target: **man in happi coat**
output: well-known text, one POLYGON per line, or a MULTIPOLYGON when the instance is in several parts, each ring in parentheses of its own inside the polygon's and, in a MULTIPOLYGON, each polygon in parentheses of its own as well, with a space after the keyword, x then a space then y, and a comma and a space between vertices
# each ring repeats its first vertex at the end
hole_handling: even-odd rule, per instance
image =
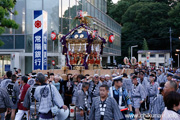
POLYGON ((89 120, 123 120, 124 118, 124 117, 120 111, 117 103, 114 98, 108 96, 109 91, 109 87, 106 85, 101 85, 100 88, 100 96, 93 99, 93 103, 91 109, 89 117, 89 120))
POLYGON ((9 96, 13 103, 11 115, 11 120, 14 120, 15 118, 15 114, 17 107, 19 97, 20 91, 19 85, 18 85, 16 81, 17 79, 16 75, 14 73, 12 76, 12 81, 10 82, 8 82, 6 89, 9 95, 9 96))
POLYGON ((158 94, 158 90, 159 84, 156 82, 154 82, 155 78, 155 77, 152 73, 149 77, 150 83, 147 88, 148 90, 148 94, 150 102, 150 104, 151 104, 153 100, 157 95, 158 94))
POLYGON ((68 106, 65 106, 62 98, 55 86, 51 84, 47 84, 45 80, 45 76, 42 74, 40 74, 41 79, 39 79, 39 81, 41 84, 41 86, 38 86, 35 91, 34 97, 38 102, 39 100, 39 120, 53 120, 53 119, 55 116, 53 114, 54 107, 58 108, 58 110, 54 110, 58 112, 61 109, 65 109, 66 111, 67 107, 68 106))
POLYGON ((13 107, 13 104, 6 90, 0 87, 0 120, 4 120, 5 116, 5 115, 6 110, 9 114, 9 110, 10 112, 12 105, 13 107))
POLYGON ((103 84, 99 81, 100 79, 98 74, 95 74, 93 79, 94 80, 90 82, 89 93, 89 97, 88 97, 90 105, 91 103, 92 105, 93 99, 93 98, 99 96, 99 87, 103 84))
MULTIPOLYGON (((28 110, 28 109, 23 106, 24 99, 27 91, 30 86, 30 85, 27 84, 28 80, 29 79, 25 76, 22 76, 21 79, 20 83, 21 82, 20 92, 18 104, 18 111, 15 117, 15 120, 21 120, 24 114, 27 114, 25 115, 28 116, 28 110)), ((26 117, 27 119, 28 120, 28 118, 29 117, 26 117)))
POLYGON ((159 84, 163 82, 166 82, 165 76, 161 69, 158 69, 157 73, 158 72, 157 82, 159 83, 159 84))
POLYGON ((146 93, 144 87, 140 84, 142 83, 138 83, 137 77, 135 74, 132 78, 133 86, 132 85, 131 98, 132 104, 135 110, 135 114, 137 115, 134 115, 139 117, 136 117, 136 120, 140 117, 140 110, 139 109, 141 105, 144 101, 146 97, 146 93))
POLYGON ((132 84, 132 80, 128 78, 128 77, 126 73, 123 73, 123 86, 127 91, 129 94, 131 92, 132 84))
POLYGON ((124 117, 124 119, 126 119, 125 116, 126 113, 127 115, 127 110, 123 110, 126 109, 128 107, 129 107, 130 115, 129 117, 132 119, 134 115, 133 114, 132 107, 131 103, 132 104, 130 99, 128 95, 128 93, 126 89, 122 87, 123 85, 122 81, 123 81, 121 76, 116 76, 118 77, 113 78, 114 86, 110 87, 109 92, 109 96, 113 97, 116 101, 118 104, 120 110, 121 110, 124 117))
POLYGON ((11 71, 7 71, 6 73, 6 77, 3 81, 2 79, 1 86, 2 88, 6 89, 6 88, 8 84, 8 83, 12 82, 11 78, 12 76, 12 72, 11 71))
POLYGON ((38 117, 38 112, 39 102, 35 100, 34 95, 36 89, 40 84, 39 80, 42 79, 40 74, 42 73, 38 73, 36 79, 35 80, 35 84, 31 86, 28 90, 24 99, 24 101, 23 106, 29 110, 30 110, 30 117, 28 118, 33 119, 37 119, 38 117))
POLYGON ((147 110, 149 106, 148 103, 149 103, 148 100, 148 95, 147 97, 148 93, 147 87, 149 86, 149 82, 148 81, 146 76, 145 78, 145 73, 142 71, 140 71, 139 75, 140 79, 139 83, 141 83, 141 84, 144 88, 146 94, 146 98, 144 102, 143 100, 143 104, 142 102, 141 107, 142 108, 145 110, 147 110))
POLYGON ((76 97, 73 95, 75 95, 77 91, 82 89, 82 83, 83 81, 82 80, 86 77, 84 76, 80 74, 80 75, 77 76, 77 83, 76 81, 74 82, 73 91, 72 103, 75 104, 77 103, 75 103, 76 101, 76 97))
POLYGON ((75 95, 76 99, 76 119, 79 120, 87 120, 87 114, 89 113, 90 109, 90 105, 88 99, 88 94, 89 84, 88 82, 84 82, 82 85, 82 89, 77 91, 75 95))
POLYGON ((105 76, 103 75, 100 76, 100 81, 102 84, 106 84, 107 86, 107 81, 105 80, 105 76))
POLYGON ((159 88, 159 94, 157 94, 157 95, 152 101, 150 104, 149 112, 152 116, 154 120, 160 120, 161 116, 161 115, 163 112, 165 108, 164 101, 163 102, 164 89, 163 91, 165 83, 162 83, 160 84, 158 90, 159 88))
POLYGON ((112 82, 110 77, 111 76, 107 74, 106 73, 105 78, 107 82, 108 87, 111 87, 112 86, 112 82))
POLYGON ((36 81, 35 82, 36 75, 37 77, 36 73, 32 73, 32 76, 31 74, 29 81, 28 79, 28 83, 31 87, 32 86, 34 85, 36 81))

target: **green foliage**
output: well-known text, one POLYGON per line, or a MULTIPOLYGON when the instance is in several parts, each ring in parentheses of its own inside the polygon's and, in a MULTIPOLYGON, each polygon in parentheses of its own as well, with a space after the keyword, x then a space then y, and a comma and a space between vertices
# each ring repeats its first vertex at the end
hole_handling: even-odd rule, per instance
POLYGON ((113 0, 107 0, 107 14, 110 14, 110 9, 112 9, 114 5, 112 1, 113 0))
POLYGON ((128 58, 130 58, 131 54, 131 48, 129 46, 128 51, 128 58))
POLYGON ((148 48, 148 44, 145 38, 144 38, 142 50, 150 50, 148 48))
MULTIPOLYGON (((0 0, 0 35, 5 31, 5 27, 10 28, 17 29, 18 27, 18 23, 17 25, 15 21, 10 19, 9 16, 10 14, 17 15, 17 11, 13 11, 14 5, 15 7, 16 0, 0 0)), ((0 39, 0 46, 2 46, 4 44, 0 39)))
MULTIPOLYGON (((148 43, 149 49, 152 50, 169 49, 169 27, 172 27, 173 32, 172 35, 174 38, 178 38, 180 35, 179 30, 180 32, 180 3, 177 2, 180 0, 174 1, 176 0, 122 0, 115 4, 110 9, 108 14, 115 20, 120 24, 122 25, 122 49, 121 47, 122 52, 122 56, 119 60, 118 63, 122 63, 124 56, 128 56, 128 50, 127 50, 130 46, 138 44, 136 45, 140 46, 138 48, 143 48, 143 42, 144 44, 143 38, 146 38, 146 43, 148 43)), ((173 40, 173 49, 177 49, 180 45, 180 41, 177 41, 173 40)), ((133 50, 137 52, 138 49, 133 50)), ((136 56, 137 58, 137 54, 135 54, 136 56)))

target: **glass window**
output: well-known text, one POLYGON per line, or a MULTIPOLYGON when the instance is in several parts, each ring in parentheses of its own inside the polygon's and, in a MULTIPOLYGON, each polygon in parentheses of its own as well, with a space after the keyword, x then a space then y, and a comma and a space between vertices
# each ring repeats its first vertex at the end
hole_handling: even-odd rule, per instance
POLYGON ((95 0, 91 0, 91 4, 94 5, 95 5, 95 0))
POLYGON ((99 10, 95 9, 95 16, 98 20, 98 11, 99 10))
POLYGON ((44 9, 48 14, 48 24, 49 22, 48 27, 48 33, 52 33, 50 32, 55 31, 57 34, 59 31, 58 32, 59 28, 58 30, 59 20, 59 4, 58 0, 44 0, 43 4, 44 8, 44 9))
POLYGON ((19 28, 15 30, 15 33, 18 34, 24 34, 25 30, 25 0, 17 0, 17 2, 15 6, 15 8, 18 13, 19 14, 15 16, 15 20, 18 25, 19 23, 19 28))
POLYGON ((4 36, 0 36, 0 41, 1 39, 4 43, 4 45, 2 46, 0 46, 0 49, 13 49, 14 47, 14 40, 12 35, 2 35, 4 36))
POLYGON ((25 62, 26 60, 25 65, 25 74, 28 74, 32 72, 32 57, 30 56, 25 56, 25 62))
POLYGON ((75 17, 76 17, 77 11, 77 7, 76 0, 71 0, 70 3, 70 26, 71 24, 70 28, 73 29, 76 25, 76 24, 75 22, 72 26, 72 23, 75 17))
POLYGON ((94 6, 91 5, 91 14, 90 14, 93 18, 94 16, 94 10, 95 12, 94 8, 95 10, 94 6))
POLYGON ((164 54, 159 54, 159 57, 164 57, 164 54))
POLYGON ((146 57, 146 55, 144 54, 142 54, 141 57, 146 57))
POLYGON ((32 52, 32 43, 33 45, 32 40, 32 35, 26 35, 26 47, 25 51, 28 52, 32 52))
POLYGON ((98 8, 98 1, 100 0, 95 0, 95 7, 98 8))
MULTIPOLYGON (((48 49, 47 47, 48 51, 48 52, 52 52, 53 50, 53 43, 50 37, 52 31, 54 31, 57 35, 59 32, 59 1, 57 0, 44 0, 43 4, 44 8, 44 9, 48 14, 48 24, 49 22, 48 27, 48 49)), ((54 48, 54 52, 58 52, 58 45, 56 41, 58 40, 55 40, 54 48)))
POLYGON ((67 34, 69 31, 69 0, 62 0, 62 7, 63 21, 63 34, 67 34))
MULTIPOLYGON (((33 10, 42 10, 42 0, 26 0, 26 14, 25 12, 26 16, 26 30, 27 34, 32 34, 33 30, 32 32, 33 17, 33 10)), ((49 17, 49 14, 48 15, 49 17)))
POLYGON ((24 35, 16 35, 15 38, 15 49, 24 49, 24 35))
POLYGON ((88 1, 87 3, 87 11, 90 15, 91 10, 90 12, 90 7, 91 5, 88 1))
POLYGON ((150 54, 150 57, 155 57, 155 54, 150 54))

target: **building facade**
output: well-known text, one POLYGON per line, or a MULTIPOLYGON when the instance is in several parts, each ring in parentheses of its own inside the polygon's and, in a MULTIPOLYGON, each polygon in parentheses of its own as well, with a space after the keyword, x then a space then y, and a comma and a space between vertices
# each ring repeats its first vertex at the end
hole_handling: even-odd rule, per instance
POLYGON ((155 67, 164 66, 168 66, 170 65, 169 61, 170 57, 170 51, 168 50, 139 50, 138 53, 138 62, 142 61, 140 62, 147 64, 147 66, 157 66, 155 67))
MULTIPOLYGON (((76 26, 71 24, 78 10, 88 11, 88 15, 93 17, 94 24, 91 27, 98 30, 100 36, 103 37, 106 35, 114 34, 115 38, 114 42, 112 43, 107 42, 104 49, 104 53, 102 56, 102 65, 105 65, 107 63, 114 62, 115 56, 121 56, 121 26, 106 14, 107 10, 107 4, 106 0, 17 0, 17 2, 14 9, 18 11, 18 15, 14 16, 11 13, 9 17, 14 20, 19 24, 19 28, 15 30, 13 29, 6 29, 5 33, 0 36, 0 40, 4 41, 4 45, 0 47, 0 76, 4 75, 5 71, 5 65, 10 65, 10 69, 19 68, 21 69, 23 74, 32 72, 32 67, 33 61, 32 63, 33 49, 32 47, 33 43, 33 10, 45 10, 48 14, 48 54, 47 52, 48 60, 48 69, 52 69, 53 67, 51 63, 52 60, 55 60, 56 66, 55 64, 55 69, 60 68, 65 65, 65 57, 61 53, 61 44, 59 40, 55 40, 54 45, 50 37, 51 32, 53 31, 61 35, 67 34, 72 28, 76 26)), ((75 23, 78 24, 80 23, 75 23)))

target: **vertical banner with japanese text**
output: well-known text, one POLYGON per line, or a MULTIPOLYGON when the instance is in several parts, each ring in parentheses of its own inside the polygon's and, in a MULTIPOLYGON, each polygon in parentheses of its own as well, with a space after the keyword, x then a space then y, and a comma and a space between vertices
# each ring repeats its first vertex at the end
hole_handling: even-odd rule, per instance
POLYGON ((47 69, 47 12, 46 12, 42 10, 35 10, 33 16, 34 14, 33 21, 33 70, 38 70, 36 69, 45 70, 47 69))

